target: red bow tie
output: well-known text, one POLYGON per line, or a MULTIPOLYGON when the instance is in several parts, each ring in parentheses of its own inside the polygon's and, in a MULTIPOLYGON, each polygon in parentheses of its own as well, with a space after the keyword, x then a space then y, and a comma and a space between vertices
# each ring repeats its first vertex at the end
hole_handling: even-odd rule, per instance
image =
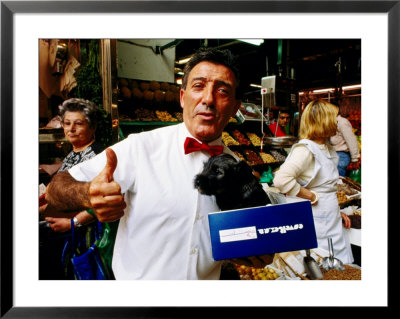
POLYGON ((210 155, 210 156, 222 154, 223 152, 224 147, 221 145, 210 146, 204 143, 201 143, 194 139, 189 137, 187 137, 184 144, 184 148, 185 154, 188 154, 197 151, 202 150, 207 151, 210 155))

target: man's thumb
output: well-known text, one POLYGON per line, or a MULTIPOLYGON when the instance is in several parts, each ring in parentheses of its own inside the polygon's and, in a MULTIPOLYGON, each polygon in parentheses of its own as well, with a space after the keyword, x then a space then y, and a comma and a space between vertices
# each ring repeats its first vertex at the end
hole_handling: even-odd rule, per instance
POLYGON ((117 157, 115 153, 111 148, 108 148, 104 151, 106 151, 106 154, 107 160, 105 168, 103 169, 103 173, 104 173, 108 181, 109 182, 113 180, 113 174, 117 166, 117 157))

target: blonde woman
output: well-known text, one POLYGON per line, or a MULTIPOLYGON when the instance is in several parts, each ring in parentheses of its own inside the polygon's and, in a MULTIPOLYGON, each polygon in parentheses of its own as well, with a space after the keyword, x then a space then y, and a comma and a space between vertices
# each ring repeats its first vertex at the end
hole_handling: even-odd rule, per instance
POLYGON ((286 160, 275 174, 274 185, 283 193, 293 196, 297 196, 311 201, 318 243, 318 247, 328 251, 328 237, 332 238, 335 256, 347 264, 354 261, 349 241, 343 227, 349 228, 351 226, 349 218, 344 214, 340 213, 337 196, 337 183, 339 176, 337 167, 338 157, 335 150, 329 143, 329 137, 336 135, 338 109, 334 105, 322 100, 315 100, 308 104, 301 117, 299 135, 300 139, 298 143, 293 146, 286 160))

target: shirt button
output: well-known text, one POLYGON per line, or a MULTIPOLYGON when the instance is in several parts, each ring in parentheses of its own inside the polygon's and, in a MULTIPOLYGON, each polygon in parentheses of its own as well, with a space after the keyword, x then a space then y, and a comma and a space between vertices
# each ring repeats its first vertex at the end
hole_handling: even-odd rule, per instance
POLYGON ((198 249, 194 248, 191 250, 191 254, 195 254, 197 250, 198 249))

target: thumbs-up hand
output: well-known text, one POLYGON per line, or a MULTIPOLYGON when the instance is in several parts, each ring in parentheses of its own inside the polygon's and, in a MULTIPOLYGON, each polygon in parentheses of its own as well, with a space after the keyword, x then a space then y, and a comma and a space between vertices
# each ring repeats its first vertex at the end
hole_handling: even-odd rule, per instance
POLYGON ((124 214, 123 210, 126 206, 123 195, 121 193, 121 187, 113 178, 113 174, 117 166, 117 157, 115 153, 111 148, 107 148, 106 151, 107 161, 105 166, 98 176, 93 179, 89 187, 89 194, 90 202, 99 221, 102 222, 109 222, 114 221, 122 217, 124 214))

